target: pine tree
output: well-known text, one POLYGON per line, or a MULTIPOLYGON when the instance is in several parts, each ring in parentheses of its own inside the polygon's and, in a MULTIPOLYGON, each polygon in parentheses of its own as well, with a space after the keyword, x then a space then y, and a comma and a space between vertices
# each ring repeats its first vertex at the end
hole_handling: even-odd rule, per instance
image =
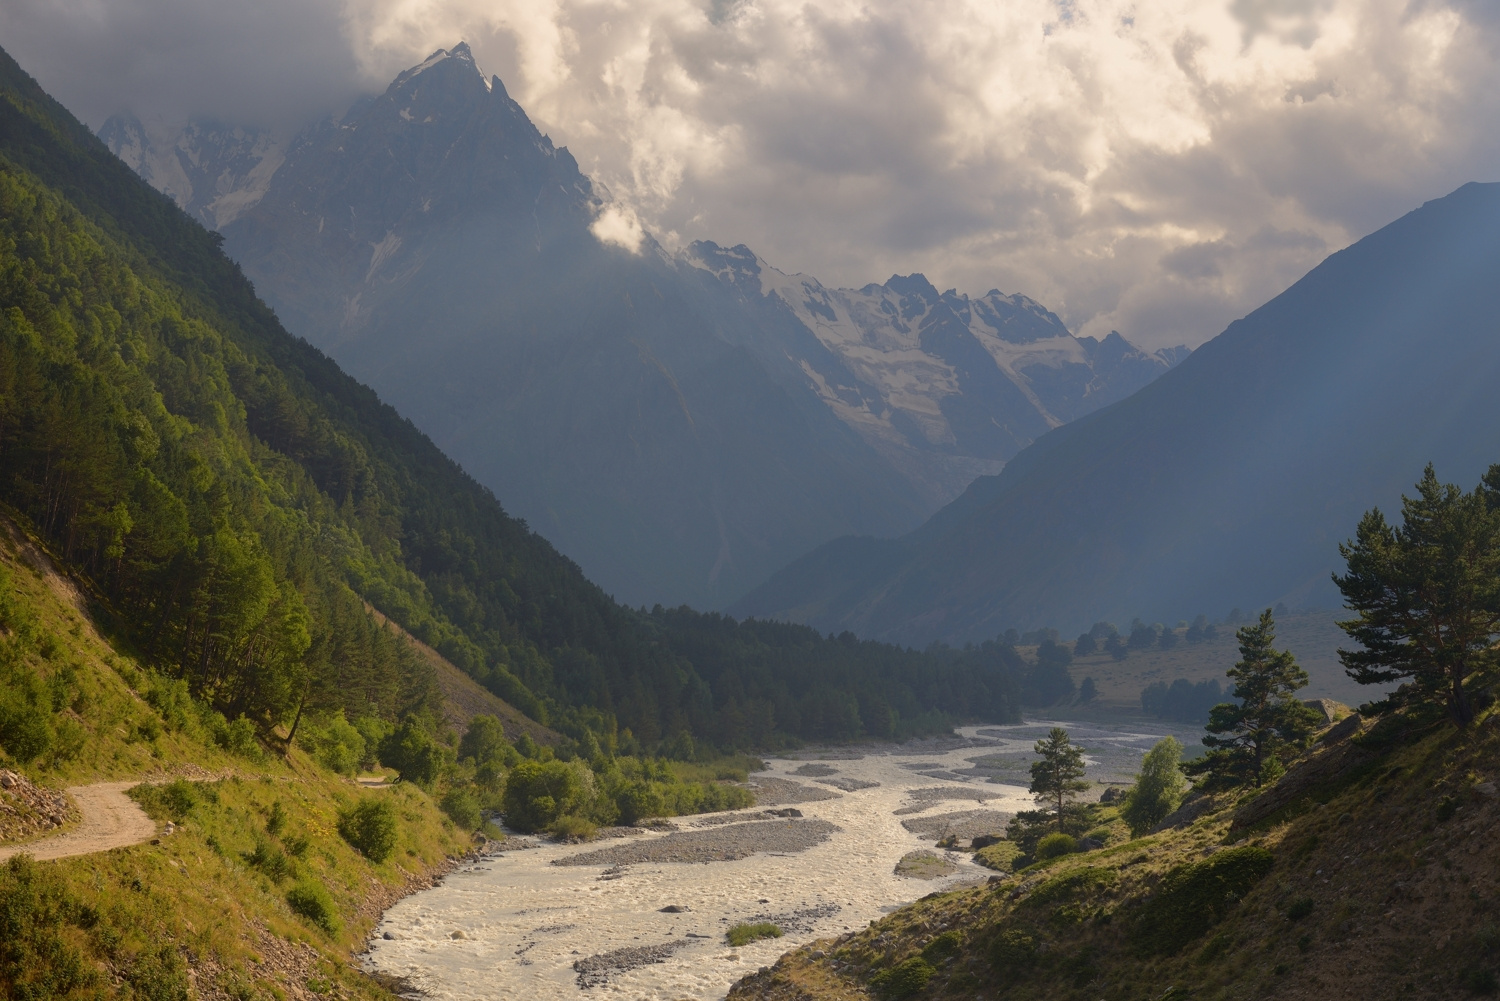
POLYGON ((1032 781, 1029 790, 1041 805, 1052 806, 1056 811, 1058 831, 1062 831, 1068 798, 1087 789, 1090 784, 1080 780, 1085 772, 1082 748, 1072 744, 1066 729, 1054 726, 1047 736, 1034 744, 1034 750, 1041 758, 1030 767, 1032 781))
POLYGON ((1256 624, 1237 630, 1241 659, 1226 674, 1236 682, 1231 694, 1238 702, 1217 704, 1211 711, 1204 744, 1212 750, 1185 769, 1191 775, 1207 775, 1209 787, 1252 783, 1259 787, 1265 770, 1280 748, 1303 739, 1316 725, 1316 712, 1296 699, 1294 693, 1308 684, 1308 677, 1290 652, 1274 650, 1275 635, 1273 613, 1267 608, 1256 624))
POLYGON ((1455 722, 1465 726, 1474 718, 1464 681, 1494 655, 1489 651, 1500 627, 1500 467, 1492 467, 1482 486, 1468 495, 1452 484, 1440 484, 1430 464, 1417 486, 1418 497, 1402 499, 1402 526, 1391 527, 1377 508, 1366 513, 1359 523, 1355 539, 1339 547, 1347 563, 1347 574, 1333 577, 1355 618, 1338 623, 1363 649, 1338 651, 1347 673, 1360 684, 1386 684, 1405 679, 1410 682, 1381 704, 1390 709, 1415 702, 1444 703, 1455 722))

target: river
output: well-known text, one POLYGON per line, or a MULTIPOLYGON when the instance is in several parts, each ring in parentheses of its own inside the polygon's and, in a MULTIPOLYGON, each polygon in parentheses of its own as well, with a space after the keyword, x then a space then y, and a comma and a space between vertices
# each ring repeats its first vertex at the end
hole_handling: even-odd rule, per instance
MULTIPOLYGON (((1179 727, 1128 727, 1033 720, 1017 726, 965 727, 954 738, 848 749, 805 750, 768 761, 769 769, 751 778, 789 780, 832 797, 792 804, 808 820, 826 821, 838 830, 806 850, 703 863, 646 862, 624 865, 553 865, 554 861, 627 843, 615 839, 584 845, 550 844, 498 854, 450 875, 440 885, 401 901, 386 913, 364 958, 368 969, 399 977, 427 997, 456 1001, 522 998, 531 1001, 617 996, 665 1001, 721 999, 733 982, 802 944, 861 926, 930 892, 992 875, 964 853, 932 848, 945 829, 965 836, 983 827, 1003 827, 1004 816, 1034 806, 1026 790, 1033 743, 1052 725, 1063 725, 1086 750, 1090 779, 1126 781, 1149 746, 1170 731, 1186 742, 1202 733, 1179 727), (738 921, 770 919, 787 934, 735 949, 726 944, 725 931, 738 921), (896 865, 905 855, 921 848, 933 852, 953 871, 931 880, 896 874, 896 865)), ((675 818, 683 831, 711 830, 719 817, 675 818)))

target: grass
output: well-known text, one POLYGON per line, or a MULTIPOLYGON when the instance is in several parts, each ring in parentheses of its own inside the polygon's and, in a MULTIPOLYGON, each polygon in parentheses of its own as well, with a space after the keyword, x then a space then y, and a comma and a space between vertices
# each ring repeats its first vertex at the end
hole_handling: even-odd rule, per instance
POLYGON ((10 571, 12 596, 47 641, 26 656, 28 666, 59 691, 69 710, 62 714, 85 732, 87 741, 67 755, 49 753, 23 765, 0 756, 0 762, 49 787, 155 776, 157 781, 131 791, 149 817, 177 828, 154 843, 37 865, 22 856, 0 870, 0 997, 11 997, 4 985, 28 983, 27 997, 186 998, 188 963, 197 965, 200 995, 226 994, 240 1001, 276 1001, 301 991, 311 978, 343 998, 389 998, 389 994, 348 960, 370 935, 381 899, 394 899, 413 878, 467 849, 471 839, 451 823, 427 794, 411 783, 367 792, 316 764, 304 752, 234 754, 214 741, 195 710, 162 695, 159 679, 99 636, 88 619, 65 601, 27 564, 0 528, 0 559, 10 571), (380 862, 363 855, 337 833, 340 817, 367 800, 381 803, 395 823, 389 854, 380 862), (270 952, 290 959, 272 967, 262 962, 270 952), (95 975, 106 967, 116 979, 95 975))
POLYGON ((729 945, 735 947, 741 947, 763 939, 783 937, 783 930, 772 922, 741 922, 731 927, 726 934, 726 938, 729 945))
MULTIPOLYGON (((1109 847, 1027 868, 1005 882, 935 893, 846 936, 809 944, 731 992, 731 1001, 775 995, 829 1001, 861 993, 892 999, 910 990, 925 1000, 956 1001, 999 995, 1011 1001, 1112 997, 1187 997, 1204 998, 1314 996, 1336 983, 1350 995, 1448 999, 1500 991, 1500 854, 1494 850, 1500 803, 1489 784, 1500 778, 1500 707, 1462 731, 1445 726, 1381 746, 1378 768, 1363 768, 1329 787, 1329 799, 1249 834, 1230 828, 1236 807, 1256 792, 1224 797, 1220 807, 1188 826, 1133 840, 1111 821, 1109 847)), ((1017 846, 1004 842, 979 850, 1003 870, 1017 846)))

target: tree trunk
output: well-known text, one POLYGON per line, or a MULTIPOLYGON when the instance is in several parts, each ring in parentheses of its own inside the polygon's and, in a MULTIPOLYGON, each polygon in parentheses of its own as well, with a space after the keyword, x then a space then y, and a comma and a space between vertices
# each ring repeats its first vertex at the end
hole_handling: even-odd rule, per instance
POLYGON ((1461 727, 1466 727, 1473 719, 1473 711, 1463 684, 1463 666, 1461 665, 1451 672, 1450 701, 1450 712, 1457 724, 1461 727))

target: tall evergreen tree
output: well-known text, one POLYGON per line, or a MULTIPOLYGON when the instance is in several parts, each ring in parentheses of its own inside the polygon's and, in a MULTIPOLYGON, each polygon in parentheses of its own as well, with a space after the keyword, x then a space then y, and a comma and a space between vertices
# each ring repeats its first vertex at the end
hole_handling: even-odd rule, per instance
POLYGON ((1237 630, 1241 659, 1226 673, 1235 683, 1232 693, 1237 702, 1214 705, 1203 743, 1212 750, 1186 768, 1190 776, 1206 775, 1209 787, 1252 783, 1259 787, 1268 764, 1276 759, 1276 750, 1303 739, 1316 725, 1316 712, 1295 698, 1295 692, 1308 684, 1308 677, 1290 652, 1274 650, 1275 635, 1273 614, 1268 608, 1255 624, 1237 630))
POLYGON ((1427 466, 1414 498, 1402 497, 1402 526, 1390 526, 1377 508, 1366 513, 1359 523, 1355 539, 1339 547, 1347 563, 1347 574, 1333 577, 1355 618, 1338 623, 1363 649, 1338 651, 1347 673, 1362 685, 1407 681, 1380 705, 1391 709, 1416 702, 1443 703, 1456 723, 1467 726, 1474 714, 1464 683, 1474 671, 1493 660, 1492 644, 1500 630, 1500 467, 1492 467, 1483 485, 1470 494, 1451 484, 1440 484, 1431 465, 1427 466))
POLYGON ((1056 812, 1058 831, 1062 832, 1068 799, 1088 788, 1089 783, 1080 780, 1085 772, 1083 749, 1073 744, 1066 730, 1060 727, 1053 727, 1047 736, 1034 744, 1034 750, 1041 758, 1030 767, 1032 778, 1030 790, 1040 805, 1051 806, 1056 812))

